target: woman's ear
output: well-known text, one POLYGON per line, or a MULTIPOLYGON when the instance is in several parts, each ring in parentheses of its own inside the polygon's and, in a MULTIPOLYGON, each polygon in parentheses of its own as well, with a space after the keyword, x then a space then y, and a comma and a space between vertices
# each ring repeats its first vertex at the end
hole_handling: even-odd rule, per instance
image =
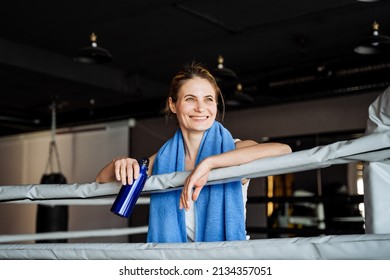
POLYGON ((176 114, 176 109, 175 104, 170 96, 168 100, 169 104, 169 107, 172 113, 175 114, 176 114))

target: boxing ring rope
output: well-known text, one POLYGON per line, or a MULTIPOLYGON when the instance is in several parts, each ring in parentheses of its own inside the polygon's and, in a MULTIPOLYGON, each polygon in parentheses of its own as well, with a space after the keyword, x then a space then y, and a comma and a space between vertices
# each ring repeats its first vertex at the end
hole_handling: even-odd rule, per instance
POLYGON ((5 243, 25 241, 39 240, 62 239, 82 238, 89 237, 119 236, 124 235, 130 235, 135 234, 146 233, 148 229, 148 226, 140 226, 142 227, 120 228, 109 229, 91 230, 76 231, 56 232, 39 233, 31 234, 5 235, 1 235, 1 243, 5 243))
MULTIPOLYGON (((73 205, 85 205, 83 206, 92 205, 112 205, 116 197, 112 196, 113 197, 102 197, 83 199, 50 199, 46 200, 40 199, 39 200, 35 199, 31 200, 32 199, 26 199, 10 201, 5 201, 2 203, 23 204, 40 204, 50 206, 73 205)), ((137 201, 137 205, 148 205, 150 202, 150 197, 141 197, 137 201)), ((117 188, 117 184, 108 183, 107 186, 117 188)), ((87 186, 94 185, 98 183, 92 183, 90 184, 84 184, 87 186)), ((34 187, 40 188, 41 185, 34 185, 34 187)), ((66 185, 61 185, 61 188, 68 186, 66 185)), ((119 186, 118 189, 119 191, 119 186)), ((1 198, 0 201, 1 203, 1 198)))
MULTIPOLYGON (((143 243, 127 244, 97 243, 91 244, 74 243, 70 244, 0 244, 0 259, 213 259, 330 259, 390 259, 390 234, 363 234, 365 235, 325 236, 305 238, 285 238, 258 240, 201 243, 167 244, 147 244, 143 243)), ((369 134, 357 139, 336 142, 331 144, 276 157, 260 159, 243 165, 212 170, 210 174, 208 184, 212 185, 222 182, 226 182, 243 178, 254 178, 324 168, 336 164, 342 164, 359 161, 370 162, 388 162, 390 158, 390 131, 369 134)), ((68 203, 83 204, 110 203, 119 191, 120 185, 115 183, 82 183, 84 184, 0 186, 0 202, 7 203, 49 203, 54 206, 68 203)), ((151 176, 147 181, 143 193, 159 192, 177 189, 182 185, 189 172, 174 172, 174 173, 151 176)), ((8 236, 0 236, 0 243, 15 241, 18 235, 14 235, 15 240, 8 236)), ((56 233, 40 234, 37 238, 46 239, 56 233)), ((110 234, 104 231, 93 231, 88 234, 110 234)), ((132 229, 125 230, 122 234, 130 234, 132 229)), ((32 238, 35 236, 25 236, 21 235, 21 239, 32 238)), ((75 232, 68 235, 85 233, 75 232)), ((148 203, 147 198, 141 203, 148 203)))
MULTIPOLYGON (((327 145, 317 147, 277 157, 265 158, 253 161, 249 163, 236 166, 215 169, 210 172, 208 183, 210 185, 237 180, 244 178, 248 179, 317 169, 326 167, 337 164, 344 164, 357 161, 376 162, 385 161, 390 159, 390 131, 375 133, 351 140, 340 141, 327 145)), ((108 183, 100 184, 93 182, 94 183, 70 184, 42 184, 13 186, 0 186, 0 202, 24 200, 29 200, 37 202, 44 201, 52 203, 55 205, 62 202, 62 199, 100 199, 105 197, 116 196, 121 186, 116 183, 108 183)), ((191 171, 183 171, 166 174, 150 176, 146 182, 143 193, 167 191, 176 189, 183 185, 186 178, 191 171)))
POLYGON ((327 259, 331 260, 352 259, 390 259, 390 235, 347 235, 301 238, 287 238, 221 242, 189 243, 93 243, 78 243, 18 244, 0 245, 0 259, 20 259, 24 260, 39 259, 54 260, 58 259, 69 260, 185 260, 195 259, 202 260, 223 260, 227 259, 244 260, 254 259, 259 260, 300 260, 327 259))

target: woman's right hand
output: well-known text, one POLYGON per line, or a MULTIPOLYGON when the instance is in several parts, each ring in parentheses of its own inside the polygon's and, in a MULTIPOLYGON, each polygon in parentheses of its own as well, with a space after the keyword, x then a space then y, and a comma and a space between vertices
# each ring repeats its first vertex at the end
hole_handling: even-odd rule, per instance
POLYGON ((139 164, 137 160, 133 158, 119 157, 121 158, 115 158, 113 161, 115 176, 116 180, 121 182, 123 186, 124 185, 128 184, 132 184, 134 180, 138 178, 140 170, 139 164))

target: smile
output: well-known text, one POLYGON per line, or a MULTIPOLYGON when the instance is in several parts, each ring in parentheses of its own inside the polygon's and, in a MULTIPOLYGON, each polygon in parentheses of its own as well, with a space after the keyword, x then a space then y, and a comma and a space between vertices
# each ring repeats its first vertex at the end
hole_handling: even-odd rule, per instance
POLYGON ((192 116, 191 119, 196 120, 205 120, 209 117, 207 116, 192 116))

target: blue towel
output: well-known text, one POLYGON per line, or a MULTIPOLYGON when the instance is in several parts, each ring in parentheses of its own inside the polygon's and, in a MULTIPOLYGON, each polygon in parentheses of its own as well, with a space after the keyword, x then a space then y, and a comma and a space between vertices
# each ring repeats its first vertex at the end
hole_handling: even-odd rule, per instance
MULTIPOLYGON (((244 215, 244 208, 242 196, 242 188, 240 180, 223 184, 203 187, 198 199, 194 204, 195 210, 195 241, 200 242, 222 241, 233 240, 245 240, 246 237, 244 215)), ((151 194, 148 237, 146 241, 159 243, 168 242, 187 242, 186 228, 185 223, 185 210, 179 210, 179 199, 181 194, 181 190, 151 194)), ((185 170, 185 157, 184 142, 180 128, 172 138, 165 143, 160 149, 154 162, 152 174, 162 174, 185 170)), ((205 131, 196 160, 196 164, 206 157, 235 149, 234 141, 229 131, 222 126, 219 122, 215 121, 211 128, 205 131)))

